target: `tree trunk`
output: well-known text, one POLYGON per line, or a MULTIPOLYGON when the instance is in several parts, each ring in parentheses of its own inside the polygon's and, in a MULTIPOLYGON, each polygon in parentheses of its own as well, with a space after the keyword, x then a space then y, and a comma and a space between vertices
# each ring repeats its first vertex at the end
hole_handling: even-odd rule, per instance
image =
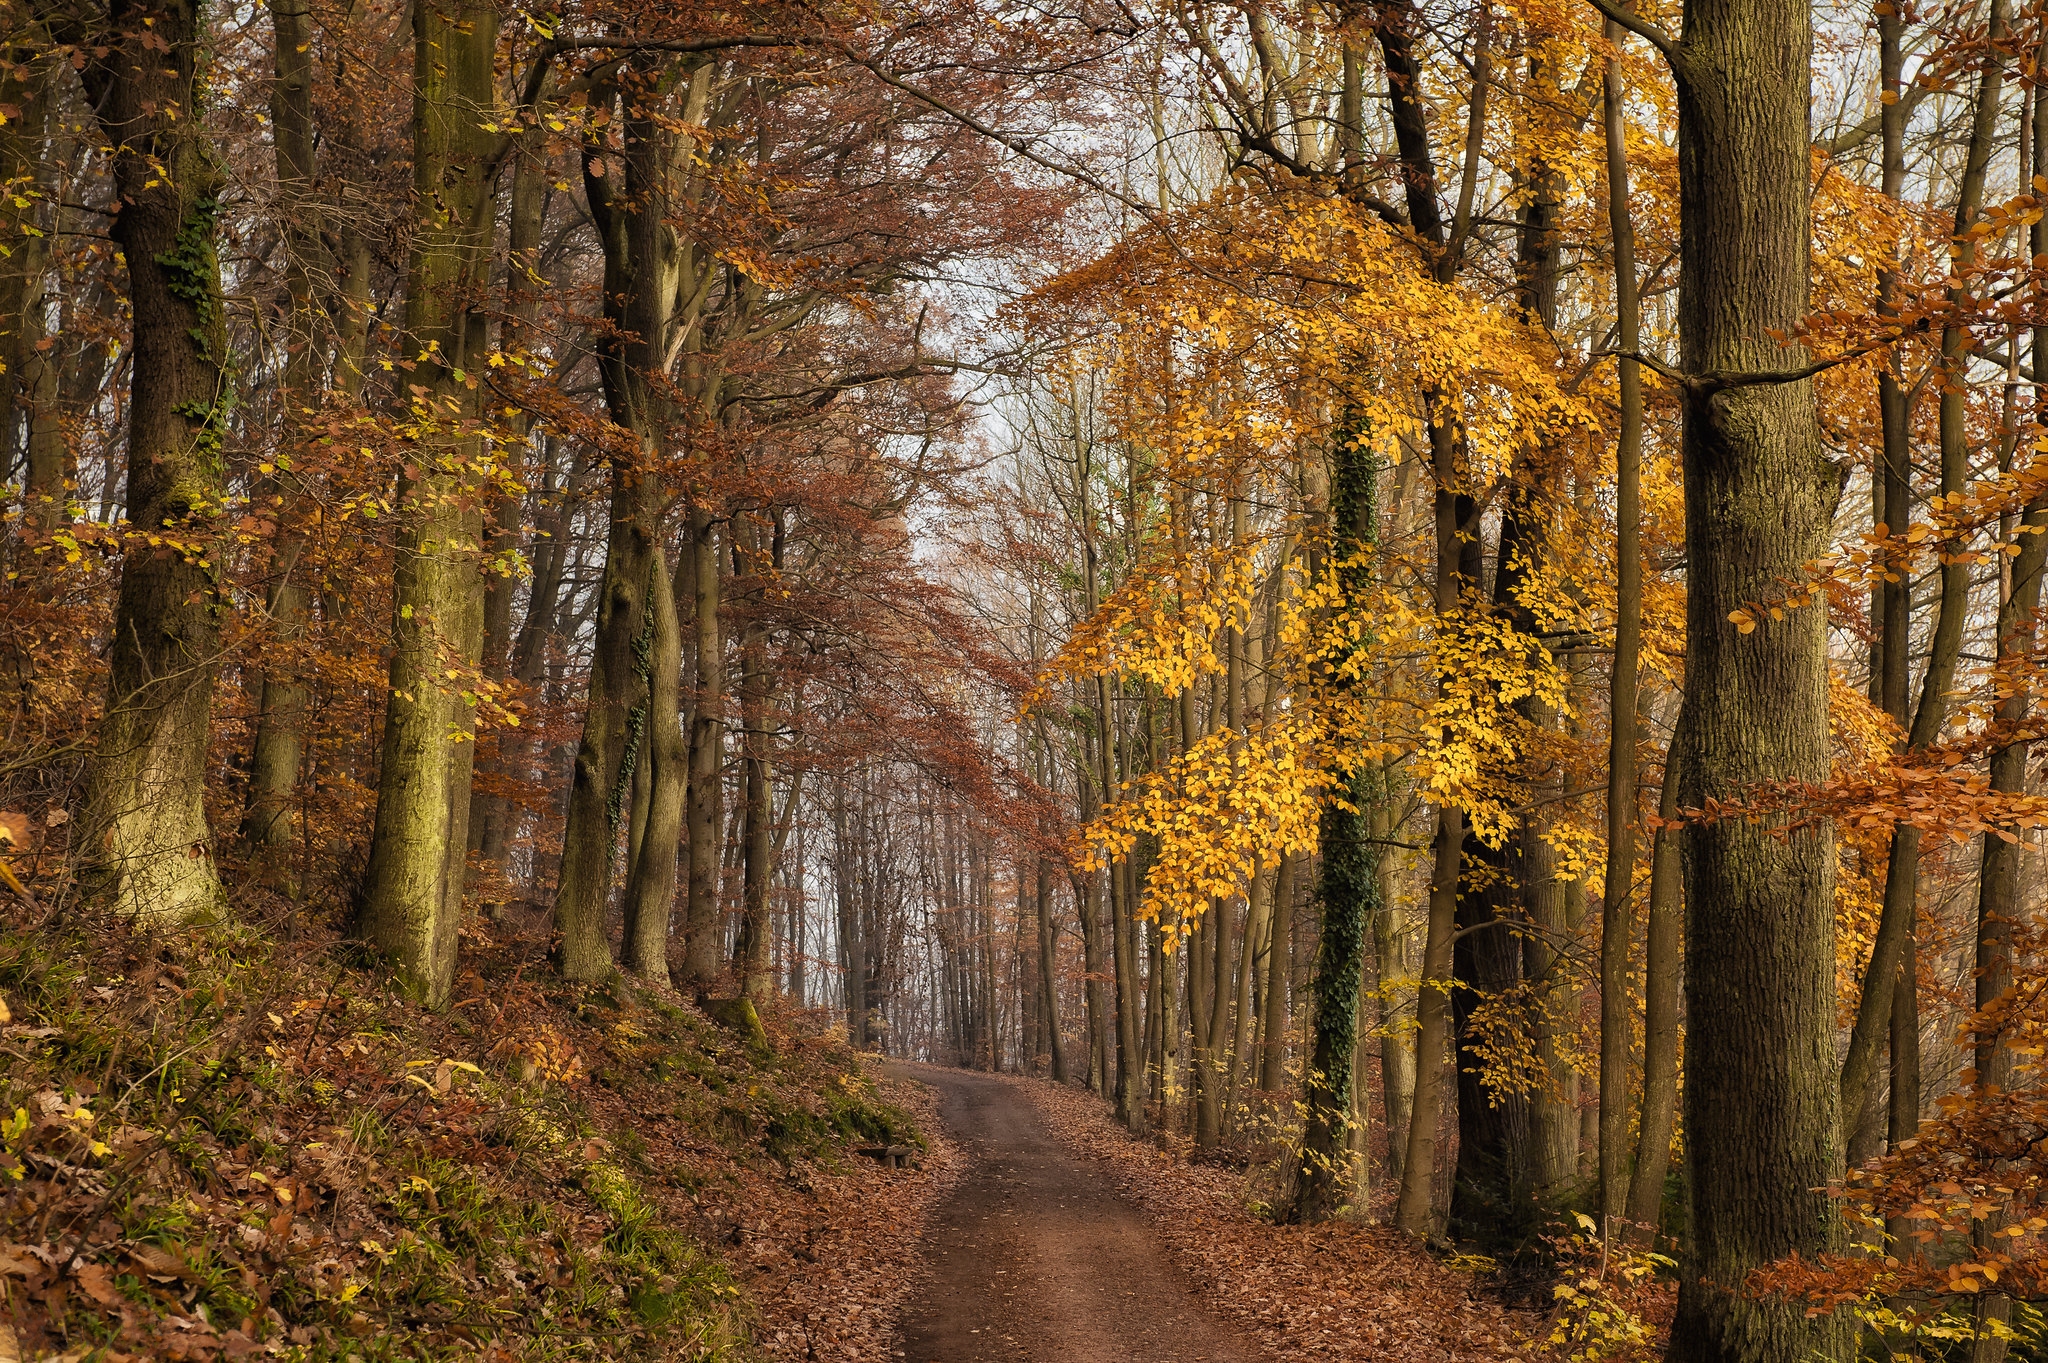
POLYGON ((624 897, 624 956, 626 967, 641 977, 665 985, 670 979, 668 956, 682 827, 687 754, 680 723, 681 630, 664 555, 656 545, 649 567, 647 718, 640 744, 640 765, 647 769, 645 814, 638 853, 631 862, 624 897))
MULTIPOLYGON (((19 111, 0 128, 0 180, 14 191, 0 201, 0 241, 8 253, 0 259, 0 391, 0 480, 14 482, 18 454, 26 451, 20 418, 25 409, 33 426, 37 372, 50 366, 39 348, 46 339, 44 324, 49 240, 54 221, 46 209, 63 156, 49 154, 62 148, 48 146, 52 87, 62 67, 48 59, 47 35, 31 29, 6 51, 7 69, 0 73, 0 102, 19 111)), ((55 485, 31 463, 23 475, 23 517, 33 526, 48 518, 41 499, 64 502, 61 475, 55 485)))
MULTIPOLYGON (((537 147, 528 144, 513 153, 507 240, 508 254, 500 351, 526 346, 536 339, 532 331, 543 283, 537 276, 548 181, 537 147)), ((517 666, 511 611, 519 580, 503 563, 520 545, 524 509, 522 496, 515 490, 494 496, 485 545, 487 556, 481 661, 485 679, 498 685, 514 679, 517 666)), ((480 788, 472 791, 469 838, 482 868, 502 867, 512 807, 505 794, 480 788)), ((506 438, 502 445, 509 478, 515 483, 527 482, 530 428, 526 415, 506 417, 506 438)), ((522 735, 500 728, 487 764, 492 776, 510 777, 523 750, 522 735)))
MULTIPOLYGON (((604 924, 610 904, 620 823, 639 763, 656 761, 648 752, 659 633, 655 600, 669 589, 660 541, 665 492, 653 466, 663 409, 655 384, 664 367, 675 268, 671 234, 657 205, 666 203, 670 186, 670 133, 637 112, 626 119, 626 186, 617 193, 597 160, 585 160, 586 197, 605 253, 604 307, 614 330, 599 343, 600 371, 611 421, 629 437, 632 456, 612 455, 609 525, 584 727, 574 767, 555 908, 558 969, 567 980, 593 980, 606 976, 614 966, 604 924)), ((662 922, 659 974, 666 976, 666 922, 662 922)), ((652 922, 636 924, 651 935, 652 922)))
MULTIPOLYGON (((1357 1007, 1367 928, 1380 911, 1380 846, 1374 836, 1372 813, 1381 797, 1382 772, 1362 762, 1342 775, 1345 809, 1331 793, 1320 813, 1321 870, 1317 890, 1322 922, 1313 988, 1315 1007, 1312 1036, 1302 1084, 1305 1126, 1289 1220, 1299 1223, 1322 1221, 1335 1211, 1344 1192, 1342 1154, 1349 1148, 1348 1115, 1357 1024, 1357 1007)), ((1350 608, 1365 600, 1372 586, 1373 564, 1356 560, 1377 543, 1377 463, 1359 431, 1341 431, 1330 454, 1329 559, 1350 608)), ((1372 645, 1363 633, 1348 644, 1349 651, 1323 660, 1332 687, 1342 690, 1360 685, 1363 679, 1346 675, 1345 666, 1372 645)))
POLYGON ((1660 1227, 1677 1108, 1679 1022, 1682 830, 1676 826, 1678 777, 1669 754, 1658 800, 1660 824, 1654 836, 1645 947, 1645 1018, 1643 1088, 1636 1149, 1627 1202, 1628 1234, 1635 1245, 1652 1244, 1660 1227))
POLYGON ((1050 861, 1042 855, 1037 860, 1035 886, 1037 941, 1043 1029, 1045 1033, 1051 1076, 1055 1082, 1065 1083, 1068 1078, 1065 1051, 1060 1029, 1056 964, 1057 928, 1053 921, 1053 897, 1050 861))
POLYGON ((770 966, 772 927, 769 877, 772 865, 773 817, 771 779, 765 728, 770 683, 763 626, 750 621, 742 631, 741 711, 745 745, 743 758, 745 815, 743 862, 743 913, 735 964, 744 995, 761 1005, 773 994, 773 978, 770 966))
MULTIPOLYGON (((723 823, 725 662, 720 616, 721 566, 716 525, 704 508, 692 507, 689 517, 689 536, 684 551, 694 555, 696 691, 689 737, 689 777, 687 791, 687 845, 688 849, 686 979, 693 987, 707 988, 719 974, 723 943, 724 919, 719 898, 719 831, 723 823)), ((867 1044, 866 1002, 863 997, 858 1046, 867 1044)))
MULTIPOLYGON (((1995 1103, 2011 1089, 2016 1062, 2006 1034, 2013 987, 2014 926, 2025 913, 2020 891, 2024 844, 1988 832, 1983 839, 1974 955, 1976 1016, 1972 1022, 1974 1093, 1980 1102, 1995 1103)), ((1997 616, 2000 672, 2025 669, 2036 648, 2043 572, 2048 556, 2048 496, 2043 493, 2026 506, 2018 546, 1997 616)), ((2011 1299, 2003 1292, 1987 1291, 1978 1298, 1979 1334, 1972 1347, 1971 1363, 2004 1363, 2009 1344, 1990 1327, 2010 1321, 2011 1299)), ((2007 741, 1992 749, 1989 786, 1999 794, 2025 794, 2029 744, 2007 741)), ((2035 327, 2031 334, 2036 436, 2048 421, 2048 327, 2035 327)), ((2048 176, 2048 104, 2037 85, 2031 92, 2031 174, 2048 176)), ((1997 702, 1994 723, 2007 737, 2024 730, 2030 718, 2029 689, 2018 683, 1997 702)), ((1997 1213, 1973 1224, 1973 1243, 1982 1254, 2011 1222, 2005 1214, 1997 1213)), ((2037 256, 2048 254, 2048 220, 2030 225, 2030 252, 2037 256)), ((2037 50, 2037 61, 2048 60, 2048 39, 2037 50)))
MULTIPOLYGON (((224 500, 222 455, 232 391, 215 236, 224 173, 203 125, 200 87, 204 26, 195 0, 155 4, 115 0, 82 75, 112 158, 118 205, 111 232, 126 261, 132 319, 132 384, 128 409, 127 519, 138 531, 204 542, 224 500)), ((122 567, 110 646, 107 701, 80 821, 87 887, 129 917, 167 926, 216 912, 222 899, 203 802, 212 693, 219 655, 220 596, 206 550, 184 553, 131 542, 122 567)))
POLYGON ((1289 991, 1298 856, 1284 856, 1276 873, 1267 964, 1267 978, 1263 990, 1261 1027, 1262 1039, 1258 1087, 1268 1094, 1279 1095, 1286 1086, 1287 1039, 1290 1026, 1289 991))
MULTIPOLYGON (((1617 444, 1615 653, 1611 672, 1607 832, 1600 965, 1600 1051, 1598 1205, 1602 1236, 1612 1238, 1626 1209, 1630 1034, 1628 986, 1637 813, 1636 772, 1638 681, 1642 604, 1639 492, 1643 413, 1639 366, 1631 356, 1640 348, 1640 319, 1625 137, 1624 92, 1619 58, 1609 58, 1604 75, 1604 125, 1610 230, 1613 243, 1619 362, 1620 425, 1617 444)), ((1611 19, 1606 26, 1607 40, 1619 51, 1624 34, 1611 19)))
MULTIPOLYGON (((1808 603, 1754 621, 1746 634, 1730 616, 1776 599, 1824 552, 1840 475, 1822 452, 1810 379, 1727 384, 1720 375, 1782 372, 1804 362, 1804 351, 1771 338, 1791 334, 1808 310, 1812 14, 1805 0, 1686 0, 1683 38, 1669 47, 1678 88, 1681 243, 1679 326, 1685 386, 1683 460, 1688 556, 1686 718, 1680 737, 1681 807, 1745 799, 1765 781, 1824 782, 1829 771, 1825 605, 1808 603)), ((1841 1245, 1839 1215, 1824 1190, 1842 1169, 1836 1137, 1834 839, 1826 824, 1783 833, 1749 820, 1726 819, 1689 828, 1685 842, 1687 1078, 1684 1091, 1689 1235, 1670 1350, 1675 1363, 1802 1363, 1849 1356, 1854 1332, 1839 1316, 1808 1317, 1804 1304, 1748 1294, 1747 1275, 1786 1254, 1821 1255, 1841 1245)))

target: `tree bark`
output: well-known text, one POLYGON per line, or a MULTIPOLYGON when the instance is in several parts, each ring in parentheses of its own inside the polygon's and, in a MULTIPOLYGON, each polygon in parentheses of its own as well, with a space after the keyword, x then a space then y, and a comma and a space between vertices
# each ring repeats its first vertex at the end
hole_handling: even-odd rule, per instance
POLYGON ((221 895, 203 802, 212 692, 219 659, 220 594, 207 543, 223 501, 223 446, 233 399, 215 237, 224 173, 200 114, 204 23, 196 0, 114 0, 81 74, 112 158, 118 206, 111 231, 126 263, 132 316, 132 383, 128 409, 127 519, 137 532, 191 545, 187 551, 131 540, 122 567, 108 658, 108 693, 80 822, 86 886, 124 915, 155 924, 175 924, 218 911, 221 895))
POLYGON ((680 722, 681 639, 670 575, 658 544, 649 563, 649 655, 647 661, 647 720, 641 743, 640 764, 647 767, 646 810, 638 853, 631 862, 624 897, 624 955, 626 967, 641 977, 665 985, 670 981, 669 948, 684 811, 684 783, 687 755, 680 722))
POLYGON ((1654 836, 1645 947, 1645 1020, 1643 1086, 1636 1148, 1627 1201, 1628 1232, 1633 1244, 1653 1244, 1661 1219, 1677 1110, 1679 1021, 1682 829, 1675 825, 1679 779, 1668 755, 1659 798, 1659 826, 1654 836))
MULTIPOLYGON (((599 344, 599 365, 610 418, 627 450, 611 454, 612 492, 588 702, 573 773, 555 908, 557 968, 566 980, 599 980, 614 967, 604 927, 610 904, 619 828, 636 771, 643 760, 653 765, 647 736, 655 723, 656 656, 663 651, 655 600, 669 590, 660 534, 666 491, 654 465, 665 406, 657 392, 665 361, 676 269, 673 236, 662 211, 671 190, 672 134, 643 112, 625 118, 626 187, 617 192, 594 152, 585 157, 585 194, 605 253, 604 309, 613 329, 599 344)), ((666 978, 666 921, 661 922, 659 962, 644 958, 640 965, 666 978)), ((655 932, 652 922, 640 922, 643 936, 655 932)), ((670 655, 679 667, 679 641, 670 655)))
POLYGON ((743 912, 735 963, 743 994, 760 1006, 773 994, 770 879, 773 857, 773 808, 766 728, 770 683, 764 625, 751 619, 741 630, 741 711, 745 745, 743 757, 745 816, 743 859, 743 912))
MULTIPOLYGON (((1287 1219, 1300 1224, 1320 1221, 1335 1213, 1344 1193, 1344 1154, 1350 1146, 1348 1124, 1360 985, 1368 927, 1381 910, 1380 849, 1371 821, 1384 777, 1378 768, 1362 762, 1340 776, 1344 805, 1331 792, 1320 813, 1321 870, 1317 890, 1322 922, 1313 986, 1313 1029, 1302 1084, 1305 1127, 1296 1172, 1296 1191, 1287 1219)), ((1339 430, 1330 453, 1328 560, 1350 606, 1363 602, 1371 590, 1375 565, 1358 560, 1377 543, 1378 465, 1360 430, 1339 430)), ((1371 645, 1370 637, 1359 637, 1340 653, 1321 659, 1324 684, 1341 694, 1362 686, 1365 679, 1347 672, 1371 645)))
POLYGON ((444 1006, 453 985, 465 870, 474 706, 443 675, 475 669, 481 647, 480 516, 470 509, 468 465, 481 455, 471 424, 480 413, 475 378, 487 340, 483 303, 490 255, 493 197, 488 173, 496 109, 494 65, 498 21, 496 8, 461 0, 446 8, 423 4, 412 10, 415 45, 413 130, 415 223, 407 275, 406 324, 417 389, 411 417, 419 432, 415 461, 400 479, 393 649, 375 824, 357 928, 394 965, 404 986, 432 1008, 444 1006))
MULTIPOLYGON (((706 508, 691 508, 686 552, 694 555, 696 693, 690 729, 686 827, 688 849, 686 979, 693 987, 707 988, 718 976, 723 944, 724 919, 719 896, 719 832, 723 821, 725 660, 720 615, 721 571, 717 527, 706 508)), ((866 1003, 863 998, 859 1046, 867 1043, 866 1003)))
MULTIPOLYGON (((1607 796, 1607 850, 1602 911, 1598 1201, 1603 1236, 1612 1238, 1626 1209, 1630 1046, 1628 983, 1637 820, 1636 772, 1638 681, 1642 603, 1639 490, 1643 413, 1639 366, 1630 356, 1640 348, 1640 319, 1626 149, 1623 85, 1619 58, 1609 58, 1604 75, 1604 125, 1610 230, 1614 253, 1620 416, 1616 456, 1616 631, 1609 704, 1610 733, 1607 796)), ((1618 52, 1624 38, 1621 27, 1609 19, 1605 35, 1618 52)))
MULTIPOLYGON (((1824 458, 1810 379, 1727 385, 1716 375, 1784 372, 1806 356, 1770 338, 1791 334, 1808 310, 1812 15, 1806 0, 1686 0, 1683 37, 1668 46, 1678 87, 1681 248, 1679 326, 1685 387, 1683 461, 1688 555, 1686 713, 1679 754, 1682 807, 1745 799, 1765 781, 1825 781, 1829 769, 1825 604, 1792 605, 1779 620, 1766 610, 1746 634, 1729 617, 1780 597, 1825 550, 1840 473, 1824 458)), ((1752 1270, 1793 1252, 1813 1257, 1840 1247, 1840 1219, 1824 1190, 1840 1171, 1834 1053, 1834 840, 1827 824, 1779 833, 1761 822, 1727 818, 1689 829, 1685 840, 1687 1079, 1684 1091, 1689 1235, 1669 1356, 1677 1363, 1802 1363, 1850 1356, 1854 1330, 1836 1314, 1808 1318, 1803 1304, 1750 1295, 1744 1285, 1752 1270)))

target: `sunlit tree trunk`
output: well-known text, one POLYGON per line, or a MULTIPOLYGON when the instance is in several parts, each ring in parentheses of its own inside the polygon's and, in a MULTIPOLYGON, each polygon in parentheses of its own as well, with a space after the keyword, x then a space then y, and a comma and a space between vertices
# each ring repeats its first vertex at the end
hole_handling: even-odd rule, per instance
POLYGON ((484 127, 496 122, 496 8, 463 0, 447 7, 423 3, 412 10, 415 45, 413 130, 414 222, 406 282, 405 325, 414 395, 410 419, 418 432, 411 462, 400 480, 394 590, 395 614, 376 818, 358 918, 360 932, 392 961, 402 983, 431 1007, 443 1006, 453 985, 465 873, 474 706, 461 692, 481 650, 480 515, 472 509, 473 466, 483 444, 467 426, 479 416, 477 377, 487 340, 484 307, 492 232, 490 162, 498 136, 484 127))

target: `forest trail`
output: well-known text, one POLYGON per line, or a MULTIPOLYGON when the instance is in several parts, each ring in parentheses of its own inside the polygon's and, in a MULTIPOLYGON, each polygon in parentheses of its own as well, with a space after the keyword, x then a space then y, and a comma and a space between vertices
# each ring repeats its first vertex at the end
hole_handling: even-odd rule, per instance
POLYGON ((936 1213, 924 1240, 932 1278, 905 1309, 902 1356, 909 1363, 1256 1363, 1266 1356, 1206 1308, 1141 1214, 1120 1195, 1107 1171, 1068 1150, 1011 1083, 984 1075, 923 1065, 890 1065, 890 1072, 937 1088, 943 1124, 972 1160, 964 1181, 936 1213))

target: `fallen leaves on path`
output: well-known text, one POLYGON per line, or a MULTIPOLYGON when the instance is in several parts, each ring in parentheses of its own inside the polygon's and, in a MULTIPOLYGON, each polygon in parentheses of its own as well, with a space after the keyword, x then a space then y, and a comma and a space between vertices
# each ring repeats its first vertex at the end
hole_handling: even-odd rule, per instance
MULTIPOLYGON (((811 1171, 806 1190, 767 1180, 749 1180, 727 1208, 739 1233, 725 1254, 737 1277, 746 1283, 760 1313, 758 1343, 770 1359, 825 1363, 881 1363, 889 1357, 902 1302, 927 1275, 917 1246, 931 1208, 959 1181, 966 1163, 959 1149, 943 1136, 935 1092, 923 1084, 875 1076, 884 1099, 909 1114, 930 1145, 915 1168, 891 1169, 863 1160, 840 1175, 811 1171)), ((708 1211, 715 1203, 708 1193, 698 1204, 708 1211)))
POLYGON ((1245 1204, 1242 1177, 1228 1170, 1185 1163, 1117 1127, 1106 1105, 1085 1091, 1019 1079, 1014 1086, 1075 1150, 1106 1164, 1120 1189, 1144 1210, 1176 1261, 1212 1309, 1245 1330, 1276 1358, 1395 1363, 1405 1360, 1453 1363, 1534 1358, 1522 1341, 1538 1334, 1542 1322, 1489 1301, 1471 1277, 1447 1268, 1401 1240, 1390 1228, 1338 1222, 1311 1227, 1278 1226, 1255 1217, 1245 1204))

